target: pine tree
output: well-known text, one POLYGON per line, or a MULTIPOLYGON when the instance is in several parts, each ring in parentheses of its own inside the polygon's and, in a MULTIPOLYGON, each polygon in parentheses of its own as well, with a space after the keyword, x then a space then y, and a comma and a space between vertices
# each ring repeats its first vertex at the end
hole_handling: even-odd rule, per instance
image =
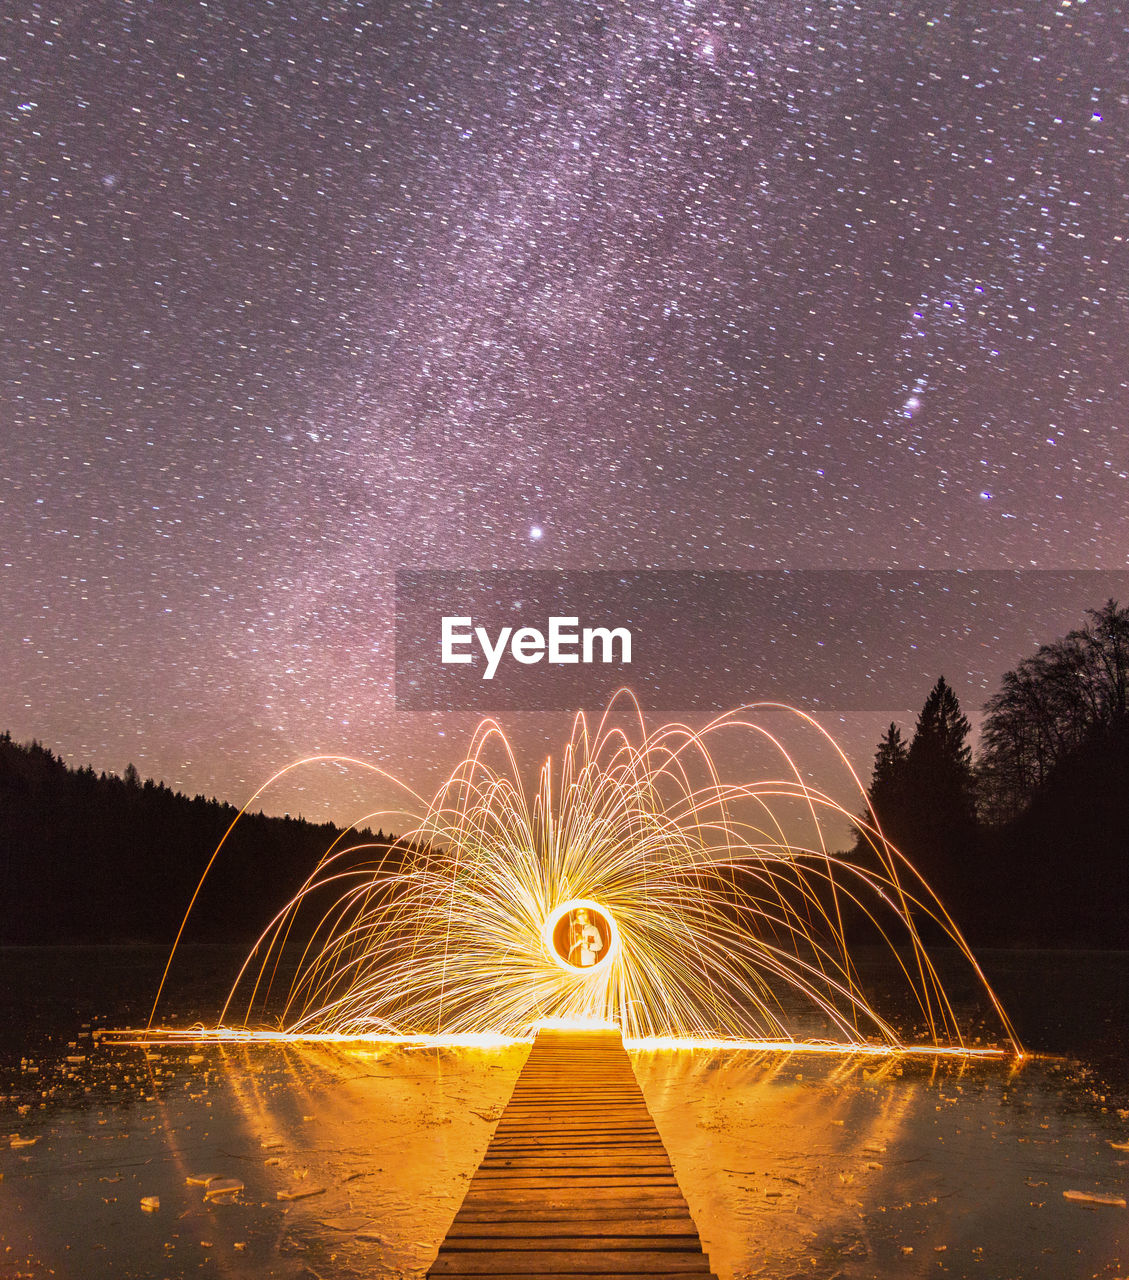
POLYGON ((942 675, 930 692, 919 716, 906 761, 905 823, 899 846, 946 905, 973 894, 979 873, 974 780, 969 742, 970 724, 955 694, 942 675))
MULTIPOLYGON (((891 724, 878 745, 868 800, 885 838, 905 855, 946 903, 964 894, 976 877, 977 834, 971 749, 968 743, 970 725, 951 686, 941 676, 930 692, 917 719, 914 737, 907 748, 897 724, 891 724)), ((869 842, 860 830, 856 852, 865 852, 869 842)))
POLYGON ((876 754, 870 796, 881 795, 891 787, 903 786, 905 765, 908 758, 908 748, 903 739, 900 728, 892 721, 887 731, 880 741, 876 754))
MULTIPOLYGON (((896 845, 905 827, 905 816, 907 781, 908 747, 897 724, 892 721, 876 749, 871 783, 866 794, 870 811, 859 816, 862 820, 873 826, 872 814, 886 838, 896 845)), ((859 850, 863 850, 874 837, 860 828, 856 828, 859 850)))
POLYGON ((973 757, 968 742, 971 725, 961 709, 955 694, 942 675, 927 698, 918 719, 907 762, 916 803, 933 810, 941 826, 966 827, 975 820, 973 757))

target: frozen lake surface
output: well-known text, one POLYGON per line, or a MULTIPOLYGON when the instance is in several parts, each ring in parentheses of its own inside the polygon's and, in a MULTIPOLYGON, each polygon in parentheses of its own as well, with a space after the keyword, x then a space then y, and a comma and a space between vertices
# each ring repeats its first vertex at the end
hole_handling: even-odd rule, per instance
MULTIPOLYGON (((486 1049, 268 1045, 137 1049, 95 1044, 97 1026, 144 1022, 149 949, 5 953, 5 1058, 0 1083, 0 1280, 18 1277, 313 1277, 422 1276, 484 1151, 526 1053, 525 1045, 486 1049)), ((1076 994, 1074 1029, 1092 1045, 1091 1061, 1040 1057, 1025 1063, 791 1055, 709 1050, 635 1052, 638 1076, 718 1276, 861 1280, 865 1277, 967 1276, 991 1279, 1123 1277, 1129 1264, 1129 1209, 1066 1196, 1065 1192, 1125 1198, 1129 1183, 1129 1101, 1106 1044, 1121 1038, 1109 1012, 1124 1005, 1125 957, 999 960, 999 968, 1057 995, 1071 962, 1090 976, 1090 991, 1076 994)), ((204 988, 229 961, 218 949, 196 958, 204 988)), ((1043 1036, 1053 1039, 1068 1008, 1053 1007, 1043 1036)), ((1020 1030, 1036 1049, 1031 1022, 1020 1030)))

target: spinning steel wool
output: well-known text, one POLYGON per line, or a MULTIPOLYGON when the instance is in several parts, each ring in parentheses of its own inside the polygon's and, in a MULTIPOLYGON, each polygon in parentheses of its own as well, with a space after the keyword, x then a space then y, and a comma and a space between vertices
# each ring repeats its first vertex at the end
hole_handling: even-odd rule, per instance
POLYGON ((465 756, 429 803, 401 813, 401 836, 376 850, 339 840, 247 956, 221 1014, 220 1024, 254 1028, 272 1011, 289 1037, 526 1036, 537 1024, 615 1023, 629 1041, 715 1041, 901 1050, 904 1039, 867 993, 848 940, 862 935, 885 946, 931 1048, 964 1049, 966 1038, 921 935, 925 924, 969 965, 1011 1048, 1020 1051, 1011 1026, 953 921, 910 863, 884 839, 876 821, 859 822, 843 804, 808 784, 784 743, 755 718, 783 716, 830 747, 849 777, 854 807, 863 788, 841 751, 809 715, 777 704, 756 704, 724 714, 699 731, 673 723, 649 732, 632 695, 620 693, 594 729, 580 713, 558 764, 546 758, 533 791, 526 790, 506 734, 492 719, 481 723, 465 756), (722 733, 750 735, 770 747, 780 775, 747 782, 725 781, 709 749, 722 733), (846 817, 860 825, 866 857, 832 853, 824 836, 826 824, 846 817))

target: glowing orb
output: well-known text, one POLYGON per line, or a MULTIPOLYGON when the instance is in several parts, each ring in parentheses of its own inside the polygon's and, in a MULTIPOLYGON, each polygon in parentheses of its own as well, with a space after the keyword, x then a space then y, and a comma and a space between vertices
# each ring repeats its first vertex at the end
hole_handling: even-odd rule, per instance
POLYGON ((542 931, 542 938, 547 954, 565 972, 587 975, 603 971, 609 966, 619 949, 619 935, 614 919, 606 908, 589 899, 576 898, 558 905, 546 918, 542 931))

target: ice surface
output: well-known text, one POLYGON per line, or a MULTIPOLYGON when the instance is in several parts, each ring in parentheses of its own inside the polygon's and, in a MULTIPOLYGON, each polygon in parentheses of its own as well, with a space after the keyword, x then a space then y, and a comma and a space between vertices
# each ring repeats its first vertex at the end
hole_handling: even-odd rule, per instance
POLYGON ((1083 1071, 1063 1061, 1037 1060, 1024 1064, 898 1059, 875 1061, 721 1052, 635 1054, 637 1074, 718 1276, 861 1280, 926 1276, 1066 1280, 1121 1277, 1129 1254, 1129 1216, 1086 1213, 1063 1197, 1065 1188, 1082 1185, 1123 1191, 1127 1164, 1108 1144, 1127 1130, 1083 1071))
MULTIPOLYGON (((0 1232, 13 1273, 135 1280, 221 1274, 232 1280, 423 1276, 459 1205, 511 1090, 527 1049, 445 1049, 285 1045, 142 1051, 101 1044, 57 1092, 22 1094, 10 1127, 26 1145, 0 1145, 0 1232), (161 1210, 138 1212, 150 1196, 161 1210)), ((929 1060, 869 1060, 713 1051, 632 1053, 633 1063, 720 1280, 811 1280, 932 1277, 1023 1280, 1111 1280, 1126 1273, 1129 1214, 1096 1198, 1124 1195, 1129 1117, 1078 1069, 1062 1061, 963 1064, 929 1060)))

